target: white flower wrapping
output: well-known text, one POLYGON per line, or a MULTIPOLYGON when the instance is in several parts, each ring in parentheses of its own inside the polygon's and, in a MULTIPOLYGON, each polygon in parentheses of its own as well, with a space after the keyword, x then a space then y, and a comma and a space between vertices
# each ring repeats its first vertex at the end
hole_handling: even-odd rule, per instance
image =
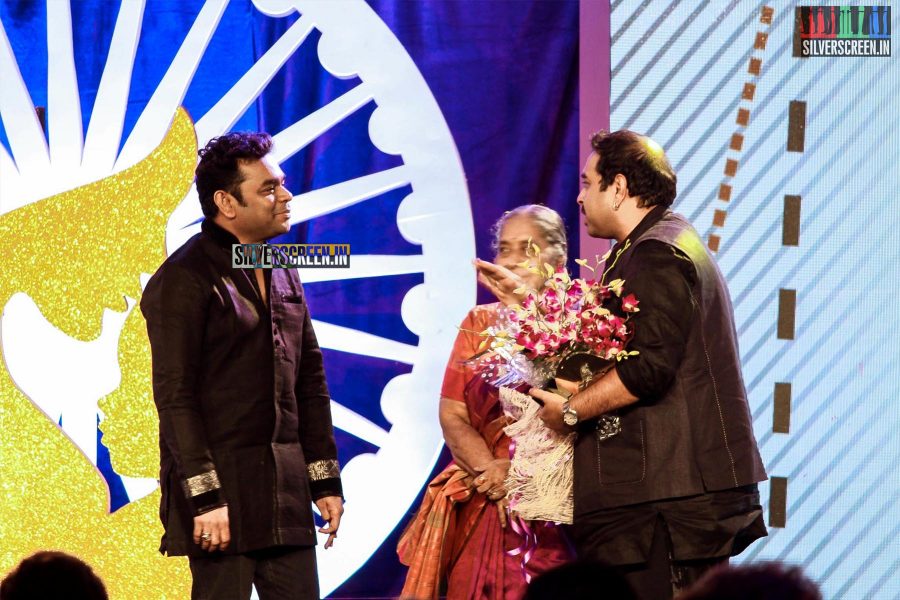
POLYGON ((499 394, 503 411, 513 422, 503 429, 511 440, 512 455, 509 471, 505 482, 510 509, 526 520, 540 520, 558 523, 571 524, 573 519, 573 449, 575 433, 561 434, 546 427, 537 414, 540 407, 531 397, 507 387, 500 387, 499 394))

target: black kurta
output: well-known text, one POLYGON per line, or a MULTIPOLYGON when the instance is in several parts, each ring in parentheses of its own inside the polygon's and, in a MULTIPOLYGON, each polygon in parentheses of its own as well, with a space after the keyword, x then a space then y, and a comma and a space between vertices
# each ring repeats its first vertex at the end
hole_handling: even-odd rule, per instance
POLYGON ((234 554, 277 545, 315 545, 311 500, 342 493, 322 358, 297 273, 292 269, 274 269, 266 274, 268 306, 261 299, 253 270, 231 268, 231 246, 239 240, 207 219, 200 232, 169 257, 148 282, 140 304, 147 323, 152 352, 154 397, 160 417, 161 481, 162 496, 160 514, 165 530, 160 550, 171 555, 207 555, 192 541, 193 517, 227 503, 232 541, 227 553, 234 554))

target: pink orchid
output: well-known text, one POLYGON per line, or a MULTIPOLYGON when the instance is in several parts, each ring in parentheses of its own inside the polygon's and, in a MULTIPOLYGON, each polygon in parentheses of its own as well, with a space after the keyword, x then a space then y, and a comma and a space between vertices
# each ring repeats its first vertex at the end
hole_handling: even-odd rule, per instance
POLYGON ((622 300, 622 309, 626 312, 633 313, 639 311, 638 306, 639 302, 633 294, 629 294, 624 298, 622 300))

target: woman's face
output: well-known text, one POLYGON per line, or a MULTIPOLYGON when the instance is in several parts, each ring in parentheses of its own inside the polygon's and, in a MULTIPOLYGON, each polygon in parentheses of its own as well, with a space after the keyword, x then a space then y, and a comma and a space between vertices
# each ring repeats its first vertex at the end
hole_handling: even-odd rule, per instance
POLYGON ((543 286, 546 276, 532 273, 520 264, 527 260, 532 267, 543 269, 543 263, 550 263, 556 269, 556 262, 551 262, 548 250, 549 245, 541 231, 530 217, 523 215, 510 218, 503 226, 500 232, 497 253, 493 262, 508 269, 523 278, 529 287, 539 289, 543 286), (541 248, 541 254, 537 257, 528 257, 527 251, 529 240, 541 248))

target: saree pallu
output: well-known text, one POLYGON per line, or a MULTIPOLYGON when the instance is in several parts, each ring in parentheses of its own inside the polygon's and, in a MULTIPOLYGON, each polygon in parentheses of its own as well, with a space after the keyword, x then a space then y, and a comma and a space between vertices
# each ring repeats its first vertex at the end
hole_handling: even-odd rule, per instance
MULTIPOLYGON (((410 567, 400 598, 406 599, 436 599, 442 591, 441 586, 445 580, 447 600, 467 599, 514 600, 522 596, 531 577, 571 560, 574 555, 560 527, 543 521, 519 521, 502 529, 496 504, 474 489, 472 476, 456 464, 452 463, 428 485, 422 505, 398 543, 398 554, 402 563, 410 567)), ((509 458, 509 439, 502 431, 507 422, 500 406, 498 390, 476 374, 470 373, 463 392, 472 427, 480 434, 495 458, 509 458)))

